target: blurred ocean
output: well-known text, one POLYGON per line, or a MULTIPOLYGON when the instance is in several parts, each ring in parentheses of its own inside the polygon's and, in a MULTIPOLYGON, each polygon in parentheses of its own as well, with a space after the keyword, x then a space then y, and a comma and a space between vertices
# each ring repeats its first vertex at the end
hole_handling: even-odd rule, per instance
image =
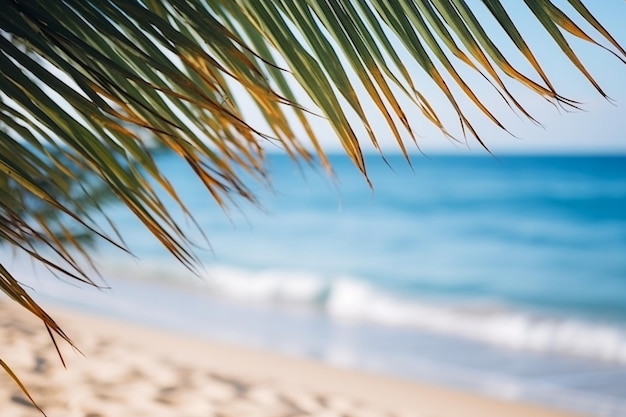
MULTIPOLYGON (((626 416, 626 157, 574 156, 457 157, 453 156, 412 157, 413 171, 400 156, 387 156, 387 164, 375 154, 367 158, 373 191, 345 156, 331 156, 337 181, 329 180, 320 167, 298 166, 283 155, 271 155, 267 163, 273 187, 255 186, 261 207, 240 201, 226 215, 211 199, 184 164, 169 154, 158 159, 207 236, 212 249, 198 251, 203 263, 199 278, 181 268, 121 206, 109 210, 137 259, 102 246, 96 256, 110 290, 102 292, 40 277, 29 281, 38 300, 178 330, 221 341, 311 357, 337 365, 460 387, 504 398, 532 401, 600 416, 626 416)), ((11 268, 27 271, 31 265, 17 260, 11 268)), ((189 233, 208 248, 190 224, 189 233)))

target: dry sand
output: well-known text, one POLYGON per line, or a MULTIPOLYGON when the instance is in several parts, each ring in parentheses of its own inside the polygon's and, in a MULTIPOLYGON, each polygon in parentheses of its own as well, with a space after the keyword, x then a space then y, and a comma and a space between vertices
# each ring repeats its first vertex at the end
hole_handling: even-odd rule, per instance
MULTIPOLYGON (((63 368, 43 326, 18 307, 0 301, 0 355, 17 373, 49 417, 249 417, 299 416, 344 417, 422 416, 427 417, 564 417, 572 414, 524 404, 496 400, 452 390, 424 385, 393 378, 337 369, 312 361, 224 345, 90 316, 84 313, 52 309, 53 316, 83 352, 83 356, 62 345, 68 369, 63 368)), ((28 401, 11 379, 0 370, 0 417, 28 417, 41 415, 28 401)))

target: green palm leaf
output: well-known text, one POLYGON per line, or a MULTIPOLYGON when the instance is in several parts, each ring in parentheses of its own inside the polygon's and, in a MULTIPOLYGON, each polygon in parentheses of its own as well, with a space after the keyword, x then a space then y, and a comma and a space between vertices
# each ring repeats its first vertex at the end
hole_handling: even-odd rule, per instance
MULTIPOLYGON (((569 39, 585 40, 626 63, 626 51, 581 0, 570 0, 568 9, 548 0, 470 2, 462 0, 345 1, 337 0, 10 0, 0 10, 0 242, 17 248, 62 275, 93 284, 82 265, 89 260, 88 241, 96 237, 124 248, 122 237, 113 227, 112 237, 94 223, 92 210, 105 215, 104 196, 124 203, 173 256, 192 269, 196 263, 192 241, 172 216, 163 199, 171 199, 189 216, 183 203, 154 161, 155 148, 172 150, 189 165, 216 201, 225 208, 240 198, 255 201, 242 175, 265 183, 264 146, 271 143, 297 159, 311 160, 308 141, 326 168, 331 170, 311 123, 322 118, 332 128, 349 157, 368 178, 360 143, 369 141, 379 148, 378 138, 391 134, 408 160, 406 139, 418 145, 419 126, 411 116, 414 109, 446 136, 453 138, 454 127, 443 123, 433 99, 424 94, 426 84, 437 86, 456 115, 462 132, 484 144, 470 111, 475 111, 506 132, 507 128, 476 86, 463 76, 463 69, 475 72, 489 84, 501 103, 530 120, 538 122, 511 87, 519 84, 558 106, 577 108, 579 103, 558 93, 551 80, 560 69, 545 69, 530 46, 529 33, 522 33, 513 18, 512 7, 526 7, 535 19, 536 32, 552 40, 573 65, 603 97, 607 95, 570 44, 569 39), (264 127, 253 126, 241 101, 253 103, 267 122, 264 127), (515 47, 504 51, 491 37, 503 32, 515 47), (297 135, 300 126, 307 134, 297 135)), ((0 289, 38 317, 50 331, 70 340, 0 263, 0 289)), ((614 4, 618 14, 624 12, 624 4, 614 4)), ((17 379, 4 362, 0 362, 13 378, 17 379)))

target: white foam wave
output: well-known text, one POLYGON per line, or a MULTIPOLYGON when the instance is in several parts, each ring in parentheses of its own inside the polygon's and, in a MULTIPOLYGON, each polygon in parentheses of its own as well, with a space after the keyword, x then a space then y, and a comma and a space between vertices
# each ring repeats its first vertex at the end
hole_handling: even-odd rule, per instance
POLYGON ((352 278, 324 277, 308 273, 269 270, 256 272, 234 268, 218 267, 209 270, 208 288, 213 293, 244 301, 299 304, 323 310, 329 316, 336 319, 373 323, 388 326, 405 326, 452 336, 461 337, 512 349, 547 353, 564 354, 598 360, 626 363, 626 330, 615 326, 577 320, 538 315, 503 307, 494 308, 442 305, 389 295, 361 280, 352 278))
POLYGON ((318 302, 324 295, 327 288, 327 281, 315 274, 297 273, 279 270, 248 271, 243 269, 224 267, 213 267, 208 272, 207 284, 209 289, 216 293, 233 298, 245 301, 276 302, 298 304, 309 304, 318 302))
MULTIPOLYGON (((447 304, 428 302, 414 298, 394 296, 358 278, 324 276, 306 272, 268 269, 263 271, 223 266, 212 266, 207 268, 204 280, 178 275, 162 265, 158 271, 139 268, 133 272, 142 272, 143 279, 161 280, 170 275, 170 280, 199 286, 215 296, 256 303, 296 305, 321 311, 333 319, 372 323, 380 325, 409 327, 455 337, 460 337, 511 349, 546 353, 563 354, 592 359, 626 364, 626 328, 602 323, 537 314, 501 305, 496 306, 447 304)), ((125 275, 131 270, 125 267, 125 275)))
POLYGON ((339 281, 335 285, 327 304, 327 312, 336 317, 400 326, 410 326, 443 334, 462 337, 514 349, 572 355, 593 359, 626 363, 626 331, 614 326, 569 319, 541 316, 502 307, 494 309, 442 306, 411 300, 403 300, 384 294, 361 282, 349 281, 339 281))

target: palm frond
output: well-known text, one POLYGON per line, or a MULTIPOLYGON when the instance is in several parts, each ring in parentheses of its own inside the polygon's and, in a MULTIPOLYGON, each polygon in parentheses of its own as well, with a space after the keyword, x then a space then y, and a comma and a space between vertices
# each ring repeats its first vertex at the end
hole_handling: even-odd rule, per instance
MULTIPOLYGON (((581 104, 560 94, 552 80, 563 68, 544 68, 528 40, 538 33, 551 40, 601 95, 608 96, 570 44, 572 39, 587 41, 626 63, 626 51, 581 0, 568 0, 568 8, 547 0, 469 2, 464 0, 396 1, 370 0, 197 0, 8 0, 0 10, 0 241, 23 251, 60 274, 92 284, 81 263, 90 256, 81 237, 94 236, 123 247, 122 235, 110 236, 95 225, 90 211, 104 212, 101 197, 107 194, 126 205, 173 256, 192 269, 196 261, 190 239, 172 216, 163 200, 163 191, 186 212, 184 204, 154 161, 154 146, 173 151, 189 165, 216 201, 225 208, 238 197, 255 201, 241 173, 265 183, 264 148, 270 142, 296 159, 312 160, 307 141, 327 169, 331 170, 312 124, 322 115, 351 159, 368 178, 360 143, 370 141, 378 148, 378 137, 391 135, 408 160, 407 142, 417 144, 420 127, 414 120, 414 111, 450 138, 456 128, 443 121, 441 107, 425 93, 424 85, 435 85, 457 117, 460 129, 486 147, 473 118, 482 116, 506 132, 495 108, 504 105, 534 122, 539 122, 514 91, 520 85, 560 107, 577 108, 581 104), (525 7, 536 20, 534 33, 522 33, 514 19, 513 7, 525 7), (489 95, 500 97, 500 104, 489 104, 480 88, 462 74, 471 70, 490 85, 489 95), (239 98, 255 104, 266 125, 254 126, 239 98), (492 37, 504 33, 513 47, 504 49, 492 37)), ((18 281, 0 264, 0 289, 44 321, 47 327, 67 341, 66 336, 20 286, 18 281)), ((624 4, 613 3, 616 13, 624 13, 624 4)))

